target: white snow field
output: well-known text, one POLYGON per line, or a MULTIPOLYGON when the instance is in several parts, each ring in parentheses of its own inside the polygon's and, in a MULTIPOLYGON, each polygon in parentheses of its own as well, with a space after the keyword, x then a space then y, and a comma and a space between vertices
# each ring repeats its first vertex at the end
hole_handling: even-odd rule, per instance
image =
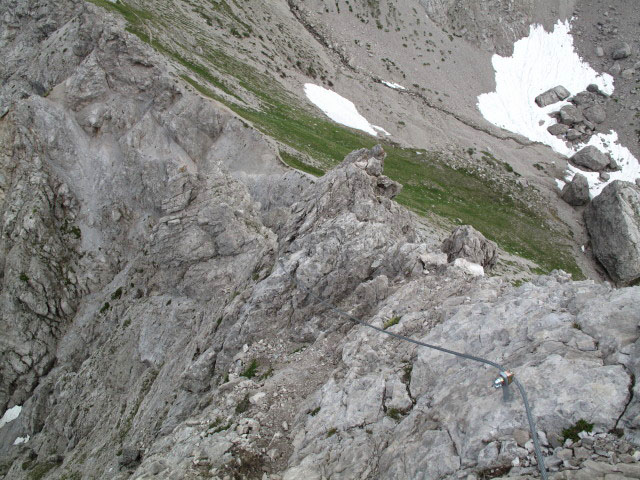
MULTIPOLYGON (((600 75, 581 59, 575 51, 570 30, 570 22, 558 21, 552 32, 548 32, 540 25, 531 25, 529 36, 516 41, 512 57, 492 56, 492 63, 495 70, 496 91, 480 95, 478 99, 478 107, 484 118, 497 126, 550 146, 557 152, 568 157, 572 155, 585 145, 571 148, 562 140, 550 134, 546 129, 556 121, 548 115, 570 102, 562 101, 541 109, 535 102, 535 97, 553 87, 562 85, 573 95, 585 90, 588 85, 594 83, 606 94, 610 95, 614 92, 613 78, 607 74, 600 75)), ((610 173, 610 180, 606 182, 600 181, 598 172, 584 172, 570 165, 564 180, 569 181, 578 170, 587 177, 592 197, 598 195, 607 183, 617 179, 633 181, 640 176, 640 164, 628 149, 619 144, 617 133, 611 132, 592 136, 589 143, 618 161, 623 170, 610 173)), ((562 186, 564 182, 558 182, 558 187, 562 186)))
POLYGON ((17 405, 13 407, 6 410, 4 414, 0 420, 0 428, 1 428, 6 424, 16 419, 20 414, 22 407, 17 405))
POLYGON ((310 101, 324 112, 332 120, 345 126, 363 131, 373 136, 378 136, 377 130, 386 135, 390 135, 383 128, 370 124, 357 110, 354 104, 347 99, 332 91, 311 83, 306 83, 304 87, 305 94, 310 101))

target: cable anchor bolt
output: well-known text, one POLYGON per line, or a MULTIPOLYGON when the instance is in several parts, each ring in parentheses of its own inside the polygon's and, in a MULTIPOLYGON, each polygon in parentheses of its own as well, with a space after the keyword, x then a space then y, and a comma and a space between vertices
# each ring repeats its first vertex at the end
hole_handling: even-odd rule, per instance
POLYGON ((509 370, 506 370, 499 373, 498 377, 493 381, 493 387, 496 389, 503 388, 503 401, 508 402, 511 398, 510 391, 508 387, 513 381, 515 374, 509 370))

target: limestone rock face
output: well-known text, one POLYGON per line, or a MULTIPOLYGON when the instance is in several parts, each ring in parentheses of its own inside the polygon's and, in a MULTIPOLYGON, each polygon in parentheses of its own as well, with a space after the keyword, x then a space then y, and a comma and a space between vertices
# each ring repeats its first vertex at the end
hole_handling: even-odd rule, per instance
POLYGON ((591 239, 594 252, 599 261, 603 264, 614 281, 625 283, 631 282, 640 277, 640 188, 636 185, 629 182, 615 181, 605 187, 600 195, 593 200, 585 212, 585 220, 591 239))
POLYGON ((466 259, 490 269, 496 264, 498 258, 497 245, 493 242, 487 239, 479 232, 469 225, 464 225, 456 228, 449 237, 444 242, 442 246, 442 251, 448 255, 448 261, 452 262, 456 259, 461 258, 466 259))

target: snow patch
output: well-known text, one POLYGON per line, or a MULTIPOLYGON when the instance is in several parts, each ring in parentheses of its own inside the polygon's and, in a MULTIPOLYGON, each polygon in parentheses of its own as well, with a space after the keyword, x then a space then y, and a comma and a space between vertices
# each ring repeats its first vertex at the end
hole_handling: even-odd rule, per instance
POLYGON ((484 270, 482 266, 476 263, 467 260, 463 258, 457 258, 453 263, 454 266, 473 276, 484 276, 484 270))
POLYGON ((386 130, 381 127, 374 125, 371 126, 377 131, 385 135, 390 136, 390 133, 386 131, 386 130))
MULTIPOLYGON (((547 145, 560 154, 569 157, 586 145, 570 147, 562 140, 550 134, 546 129, 557 122, 548 115, 567 104, 566 100, 540 109, 535 102, 535 97, 553 87, 562 85, 573 95, 585 90, 589 84, 596 84, 602 92, 610 95, 614 92, 613 78, 607 74, 600 75, 581 59, 575 51, 569 21, 558 21, 552 32, 546 32, 541 25, 530 25, 529 36, 515 42, 513 55, 509 57, 493 56, 492 63, 496 73, 496 91, 480 95, 477 105, 484 118, 495 125, 547 145)), ((570 181, 574 174, 579 171, 587 177, 592 197, 598 195, 607 183, 617 179, 633 182, 640 174, 640 166, 637 159, 624 147, 618 143, 618 135, 614 132, 592 136, 588 144, 593 145, 603 152, 609 154, 620 163, 622 171, 610 173, 610 179, 606 182, 600 181, 598 173, 582 171, 572 166, 568 168, 566 181, 570 181)))
POLYGON ((25 444, 26 443, 30 440, 30 436, 28 435, 25 437, 17 437, 13 443, 14 446, 17 445, 25 444))
POLYGON ((7 410, 6 410, 4 414, 0 420, 0 428, 1 428, 8 423, 16 419, 20 414, 22 407, 17 405, 7 410))
POLYGON ((391 135, 381 127, 370 124, 357 110, 354 104, 347 99, 332 91, 311 83, 306 83, 304 87, 305 94, 310 101, 324 112, 332 120, 345 126, 363 131, 373 136, 378 136, 377 129, 386 135, 391 135))
POLYGON ((383 81, 382 82, 382 83, 390 88, 398 90, 406 90, 406 88, 399 84, 391 82, 383 81))

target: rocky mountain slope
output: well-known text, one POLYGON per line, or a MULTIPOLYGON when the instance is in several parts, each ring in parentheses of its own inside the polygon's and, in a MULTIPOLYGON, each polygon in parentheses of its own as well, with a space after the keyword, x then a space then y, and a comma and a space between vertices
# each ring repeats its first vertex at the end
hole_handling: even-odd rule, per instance
MULTIPOLYGON (((547 276, 533 275, 558 263, 577 265, 557 253, 560 223, 530 213, 546 197, 528 188, 490 152, 457 154, 458 142, 443 156, 391 142, 345 155, 354 145, 370 147, 377 141, 328 123, 287 93, 311 68, 326 83, 350 85, 363 77, 348 66, 349 53, 331 44, 305 19, 311 3, 213 2, 206 8, 182 2, 174 12, 164 2, 151 12, 143 4, 31 1, 2 3, 0 117, 1 264, 0 411, 22 407, 18 416, 0 426, 0 475, 7 479, 154 478, 533 478, 537 473, 525 413, 517 393, 509 404, 490 386, 497 371, 402 342, 353 323, 316 299, 315 295, 382 329, 505 363, 527 387, 552 478, 636 478, 639 474, 637 385, 640 287, 617 288, 591 280, 575 281, 558 270, 547 276), (498 241, 498 263, 488 276, 481 267, 441 253, 442 242, 466 214, 498 241), (515 255, 530 248, 518 241, 538 231, 528 260, 515 255), (306 51, 313 63, 285 62, 287 55, 306 51), (484 155, 487 166, 470 171, 470 160, 484 155), (565 443, 566 429, 589 429, 565 443), (265 54, 240 45, 263 41, 265 54), (326 171, 320 178, 288 167, 282 160, 317 174, 326 171), (286 42, 296 32, 301 41, 294 46, 286 42), (519 221, 501 226, 501 215, 519 221), (193 46, 199 59, 183 56, 193 46), (203 25, 211 27, 211 37, 202 37, 203 25), (436 192, 425 204, 423 192, 436 192), (505 207, 489 203, 497 197, 505 207)), ((428 118, 446 119, 427 133, 459 123, 458 139, 479 126, 458 113, 430 107, 428 118)), ((519 142, 487 127, 486 140, 506 152, 519 142)), ((495 263, 494 247, 485 247, 487 270, 495 263)), ((388 101, 398 113, 411 103, 388 101)), ((540 146, 526 146, 537 155, 550 155, 540 146)))

